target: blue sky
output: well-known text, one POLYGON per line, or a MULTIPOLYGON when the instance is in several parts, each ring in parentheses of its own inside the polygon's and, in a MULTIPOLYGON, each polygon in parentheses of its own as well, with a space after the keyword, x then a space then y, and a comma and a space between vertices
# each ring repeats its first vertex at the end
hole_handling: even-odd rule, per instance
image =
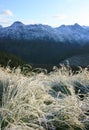
POLYGON ((63 24, 68 25, 74 24, 75 23, 79 23, 81 25, 85 25, 89 26, 89 0, 0 0, 0 25, 4 26, 8 26, 12 24, 12 23, 16 21, 20 21, 24 23, 25 24, 45 24, 50 25, 54 27, 57 27, 63 24))

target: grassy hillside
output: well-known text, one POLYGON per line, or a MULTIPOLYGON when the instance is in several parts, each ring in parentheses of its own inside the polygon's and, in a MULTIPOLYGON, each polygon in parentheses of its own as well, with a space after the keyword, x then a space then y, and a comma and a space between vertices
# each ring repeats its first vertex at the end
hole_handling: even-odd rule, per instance
POLYGON ((21 59, 10 53, 4 52, 5 51, 0 51, 0 65, 4 67, 9 66, 12 68, 14 67, 18 67, 19 65, 21 66, 26 63, 21 59))
POLYGON ((55 42, 54 40, 46 38, 42 40, 40 39, 33 40, 35 39, 28 41, 30 40, 13 40, 12 38, 12 41, 9 37, 8 39, 3 38, 5 39, 0 39, 0 50, 6 51, 15 55, 19 57, 29 63, 29 62, 35 64, 59 64, 59 62, 75 55, 81 54, 85 54, 89 52, 89 46, 86 42, 86 46, 81 46, 78 44, 74 42, 72 45, 71 43, 67 41, 63 42, 55 42))
POLYGON ((70 68, 65 68, 63 65, 61 69, 54 67, 54 71, 47 74, 42 72, 38 74, 39 73, 34 73, 33 71, 29 71, 28 75, 26 76, 22 75, 20 70, 21 69, 17 68, 14 73, 13 71, 9 74, 8 69, 0 68, 0 89, 3 90, 2 104, 0 110, 1 114, 0 115, 0 120, 1 130, 89 130, 89 73, 86 69, 82 70, 82 68, 80 71, 73 75, 70 68))

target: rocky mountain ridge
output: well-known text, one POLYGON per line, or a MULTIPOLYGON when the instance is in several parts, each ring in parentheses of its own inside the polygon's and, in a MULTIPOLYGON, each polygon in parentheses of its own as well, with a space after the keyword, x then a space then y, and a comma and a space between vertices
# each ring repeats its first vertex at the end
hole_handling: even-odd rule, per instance
MULTIPOLYGON (((18 21, 15 21, 11 26, 7 27, 0 27, 0 51, 4 51, 15 55, 27 62, 29 63, 36 64, 47 64, 45 65, 52 64, 58 64, 65 60, 75 56, 82 55, 86 56, 86 54, 89 54, 89 27, 87 26, 81 26, 78 24, 77 23, 73 25, 62 25, 59 27, 54 28, 50 26, 46 25, 39 24, 29 25, 25 25, 22 23, 18 21)), ((88 61, 86 64, 88 65, 88 61)))
POLYGON ((73 42, 80 44, 80 45, 84 44, 83 45, 87 43, 88 41, 89 43, 89 27, 80 26, 80 25, 76 23, 73 25, 62 25, 58 27, 54 28, 50 26, 46 25, 39 24, 29 25, 25 25, 22 23, 18 21, 14 22, 11 26, 7 27, 0 27, 0 38, 6 38, 6 39, 8 38, 18 40, 31 40, 35 39, 35 40, 39 39, 44 40, 52 40, 56 42, 66 42, 66 41, 70 43, 75 43, 73 42))

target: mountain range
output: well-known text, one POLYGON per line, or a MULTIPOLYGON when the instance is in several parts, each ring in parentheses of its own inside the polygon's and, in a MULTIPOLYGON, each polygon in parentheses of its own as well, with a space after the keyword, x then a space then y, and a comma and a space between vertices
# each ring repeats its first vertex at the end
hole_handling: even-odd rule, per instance
POLYGON ((89 54, 89 27, 87 26, 80 26, 80 25, 76 23, 73 25, 62 25, 58 27, 54 28, 50 26, 46 25, 39 24, 29 25, 25 25, 22 23, 18 21, 15 21, 11 26, 5 27, 0 26, 0 51, 3 51, 8 52, 14 54, 20 58, 24 60, 29 63, 38 64, 58 64, 65 60, 74 56, 84 55, 89 54))
POLYGON ((39 24, 29 25, 25 25, 22 23, 18 21, 17 21, 12 24, 12 25, 8 27, 4 27, 4 29, 1 25, 0 28, 0 38, 4 38, 8 39, 7 38, 19 40, 35 40, 33 39, 47 40, 45 39, 54 40, 56 42, 64 42, 69 41, 67 42, 73 43, 75 42, 80 44, 84 44, 89 41, 89 27, 84 26, 80 26, 80 25, 76 23, 73 25, 62 25, 58 27, 54 28, 50 26, 46 25, 39 24))

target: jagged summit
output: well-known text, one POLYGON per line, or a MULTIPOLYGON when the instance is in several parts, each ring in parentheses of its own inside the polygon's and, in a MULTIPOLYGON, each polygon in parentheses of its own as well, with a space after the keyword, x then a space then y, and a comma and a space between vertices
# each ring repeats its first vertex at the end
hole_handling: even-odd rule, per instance
POLYGON ((79 27, 80 25, 77 23, 74 24, 75 27, 79 27))
POLYGON ((77 23, 73 24, 75 25, 71 25, 72 28, 77 29, 82 29, 84 28, 77 23))
POLYGON ((21 40, 19 39, 24 40, 33 40, 31 39, 38 40, 36 39, 43 40, 52 40, 58 42, 68 42, 72 44, 77 43, 82 45, 89 42, 89 29, 85 27, 81 26, 77 23, 76 23, 73 25, 62 25, 58 27, 54 28, 50 26, 46 25, 38 24, 30 25, 26 25, 19 21, 15 21, 17 22, 14 22, 11 26, 0 29, 0 38, 5 38, 7 39, 8 37, 12 39, 21 40))
POLYGON ((12 27, 16 27, 17 26, 18 27, 23 26, 25 25, 21 22, 19 21, 14 22, 11 26, 12 27))
POLYGON ((77 23, 76 23, 72 25, 66 25, 64 24, 56 28, 63 28, 70 27, 68 28, 75 27, 76 28, 83 27, 81 26, 77 23))

